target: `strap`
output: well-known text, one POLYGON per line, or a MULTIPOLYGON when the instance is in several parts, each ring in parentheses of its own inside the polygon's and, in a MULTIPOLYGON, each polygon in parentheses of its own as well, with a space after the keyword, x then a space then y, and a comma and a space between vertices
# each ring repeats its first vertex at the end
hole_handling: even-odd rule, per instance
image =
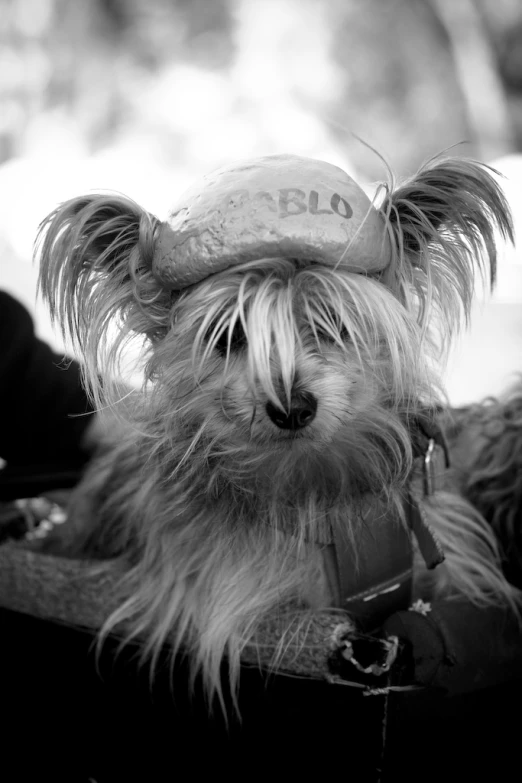
POLYGON ((433 416, 417 418, 412 429, 412 445, 415 456, 409 491, 404 500, 407 527, 380 502, 373 497, 367 498, 357 533, 357 553, 345 529, 338 525, 332 531, 332 542, 324 548, 324 561, 327 577, 336 606, 348 611, 357 621, 363 631, 370 631, 380 626, 388 616, 397 611, 408 608, 411 602, 413 566, 413 551, 411 533, 415 535, 421 554, 430 570, 445 560, 442 547, 428 522, 423 499, 432 495, 440 486, 442 477, 449 464, 448 449, 442 433, 433 416))
POLYGON ((356 553, 346 531, 339 526, 332 530, 333 540, 325 549, 324 558, 327 575, 337 605, 356 617, 362 630, 371 630, 378 627, 397 607, 408 608, 411 598, 413 559, 410 533, 398 519, 390 520, 390 515, 384 504, 368 501, 361 515, 361 522, 357 532, 358 544, 356 553))
POLYGON ((427 520, 422 499, 414 496, 413 490, 411 491, 407 501, 407 510, 409 526, 414 534, 418 544, 421 553, 428 569, 433 569, 444 561, 444 552, 440 542, 427 520))
POLYGON ((424 505, 425 499, 431 496, 441 488, 446 470, 449 463, 446 444, 440 432, 440 438, 428 438, 425 453, 415 458, 408 497, 406 501, 406 509, 409 525, 415 536, 421 553, 428 569, 433 569, 444 560, 444 552, 441 544, 428 521, 424 505))

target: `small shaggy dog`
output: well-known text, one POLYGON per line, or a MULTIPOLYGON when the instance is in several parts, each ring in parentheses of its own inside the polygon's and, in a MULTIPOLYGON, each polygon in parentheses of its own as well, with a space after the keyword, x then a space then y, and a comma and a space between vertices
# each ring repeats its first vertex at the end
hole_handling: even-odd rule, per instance
MULTIPOLYGON (((410 601, 413 550, 420 549, 430 567, 445 559, 433 572, 415 560, 413 596, 463 595, 473 602, 515 607, 517 591, 504 579, 496 538, 489 524, 458 491, 458 482, 432 475, 431 453, 440 452, 436 421, 442 399, 432 357, 446 350, 453 334, 467 319, 477 274, 495 278, 495 231, 512 240, 512 224, 506 200, 487 166, 465 159, 433 159, 405 184, 381 186, 373 203, 347 174, 328 164, 294 156, 270 156, 219 170, 185 195, 164 223, 122 195, 88 195, 65 202, 44 220, 39 233, 40 283, 53 315, 81 350, 89 388, 98 406, 112 406, 130 421, 125 436, 95 462, 77 492, 68 554, 122 557, 128 598, 109 619, 103 632, 122 626, 129 639, 140 635, 153 662, 165 644, 188 652, 194 673, 200 672, 210 695, 221 695, 220 668, 227 658, 233 686, 237 681, 242 650, 254 640, 264 618, 279 607, 305 620, 310 611, 334 605, 362 617, 375 596, 410 601), (143 391, 124 395, 115 380, 126 343, 139 334, 148 348, 143 391)), ((376 627, 379 612, 370 612, 363 626, 376 627)))

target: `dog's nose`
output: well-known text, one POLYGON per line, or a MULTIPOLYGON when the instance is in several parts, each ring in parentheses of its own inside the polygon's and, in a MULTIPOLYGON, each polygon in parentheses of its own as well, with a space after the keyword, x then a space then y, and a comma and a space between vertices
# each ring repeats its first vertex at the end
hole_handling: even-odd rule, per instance
POLYGON ((278 427, 282 429, 297 430, 301 429, 309 425, 315 417, 317 409, 317 400, 314 395, 306 393, 292 395, 290 407, 288 411, 284 411, 274 405, 269 401, 266 405, 266 410, 267 414, 273 423, 278 427))

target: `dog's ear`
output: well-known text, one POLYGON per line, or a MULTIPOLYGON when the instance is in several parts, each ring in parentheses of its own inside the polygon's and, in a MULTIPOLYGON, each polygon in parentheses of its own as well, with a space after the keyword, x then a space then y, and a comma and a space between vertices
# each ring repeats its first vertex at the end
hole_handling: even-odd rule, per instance
POLYGON ((448 322, 468 318, 477 271, 493 285, 496 273, 496 231, 503 239, 514 240, 511 212, 503 192, 494 177, 495 171, 486 165, 472 160, 454 158, 450 159, 436 159, 423 166, 413 178, 388 192, 381 208, 385 214, 391 239, 395 268, 407 277, 411 273, 411 280, 419 295, 425 316, 427 303, 436 300, 448 322))
POLYGON ((64 335, 73 341, 89 369, 88 375, 91 380, 106 369, 105 365, 118 363, 120 349, 131 333, 139 333, 152 339, 167 326, 170 296, 153 277, 151 269, 158 220, 130 199, 118 194, 97 194, 74 198, 57 207, 40 225, 36 243, 35 254, 40 265, 39 288, 49 305, 52 318, 59 323, 64 335))

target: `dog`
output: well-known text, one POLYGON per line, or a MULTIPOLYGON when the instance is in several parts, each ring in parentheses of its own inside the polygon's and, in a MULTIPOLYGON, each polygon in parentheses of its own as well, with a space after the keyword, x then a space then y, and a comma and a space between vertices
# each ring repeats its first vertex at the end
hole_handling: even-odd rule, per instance
MULTIPOLYGON (((106 623, 103 633, 122 627, 128 639, 139 637, 153 666, 164 646, 188 653, 194 678, 201 674, 210 698, 222 698, 221 667, 226 659, 232 688, 237 688, 241 655, 271 612, 284 611, 301 618, 331 605, 356 614, 377 596, 386 612, 407 585, 408 597, 462 596, 482 606, 503 605, 517 612, 518 593, 502 573, 501 555, 493 528, 474 507, 451 472, 437 472, 437 488, 429 487, 431 452, 443 453, 436 420, 445 403, 437 363, 468 316, 477 277, 494 281, 497 236, 513 240, 511 211, 489 167, 468 159, 436 157, 407 182, 381 184, 372 202, 351 176, 327 163, 290 155, 275 155, 224 167, 184 194, 163 223, 122 194, 93 194, 74 198, 57 207, 41 224, 36 245, 41 289, 53 315, 83 357, 86 383, 99 409, 110 406, 129 422, 125 434, 94 462, 75 495, 66 550, 69 555, 120 558, 128 597, 106 623), (146 346, 145 382, 141 392, 124 393, 117 379, 126 344, 136 337, 146 346), (400 550, 395 571, 387 569, 396 543, 400 550)), ((379 612, 374 612, 364 627, 375 627, 379 612)))

